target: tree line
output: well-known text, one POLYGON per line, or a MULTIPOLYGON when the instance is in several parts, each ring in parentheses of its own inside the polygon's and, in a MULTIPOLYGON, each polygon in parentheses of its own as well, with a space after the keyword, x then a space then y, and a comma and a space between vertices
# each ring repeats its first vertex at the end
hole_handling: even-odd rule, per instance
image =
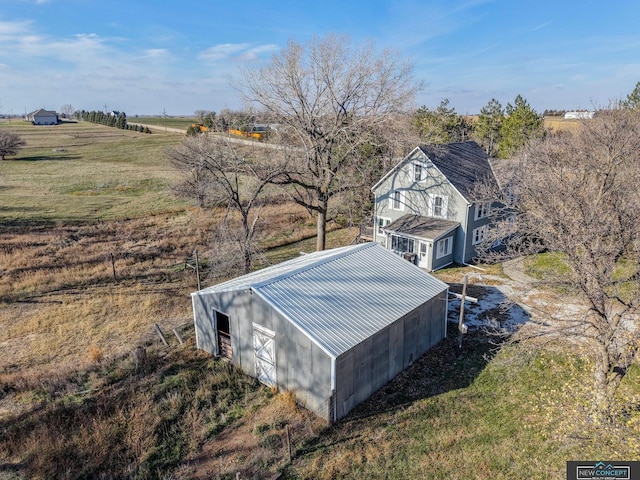
MULTIPOLYGON (((450 104, 450 100, 445 97, 435 109, 423 105, 412 113, 399 115, 397 121, 408 121, 404 128, 409 130, 416 143, 427 144, 440 144, 473 140, 477 141, 491 157, 509 158, 530 139, 540 138, 546 134, 544 126, 544 115, 538 112, 519 94, 512 103, 508 103, 505 107, 496 99, 491 99, 481 110, 478 116, 459 115, 450 104)), ((264 111, 254 112, 225 110, 218 114, 214 111, 197 110, 194 114, 198 120, 198 124, 206 127, 211 131, 224 132, 231 128, 246 132, 253 124, 273 122, 274 115, 266 115, 264 111)), ((195 135, 203 132, 196 125, 187 130, 187 135, 195 135)))
POLYGON ((122 112, 114 112, 106 113, 102 111, 95 111, 75 110, 74 115, 77 120, 90 122, 120 129, 135 131, 142 133, 151 133, 151 131, 148 127, 137 124, 128 124, 126 113, 122 112))

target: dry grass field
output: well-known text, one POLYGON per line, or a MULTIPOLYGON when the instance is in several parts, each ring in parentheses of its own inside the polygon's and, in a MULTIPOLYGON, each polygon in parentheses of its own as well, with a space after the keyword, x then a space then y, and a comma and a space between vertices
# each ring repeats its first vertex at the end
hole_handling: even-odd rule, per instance
MULTIPOLYGON (((0 125, 19 134, 28 143, 17 155, 0 164, 0 433, 0 478, 100 478, 108 472, 119 478, 160 478, 186 458, 198 457, 202 443, 249 412, 257 419, 258 410, 272 401, 269 390, 194 349, 190 294, 197 287, 195 272, 184 265, 198 248, 203 266, 203 282, 206 286, 210 237, 225 212, 208 212, 190 207, 173 196, 169 188, 176 176, 166 163, 164 149, 181 141, 181 134, 141 134, 85 123, 38 127, 15 121, 0 125), (145 345, 149 357, 143 371, 136 374, 131 352, 137 345, 145 345), (153 328, 159 323, 171 345, 165 348, 153 328), (181 347, 171 330, 175 327, 185 342, 181 347)), ((314 248, 315 221, 293 203, 264 207, 263 263, 277 262, 314 248)), ((328 239, 330 246, 344 245, 355 237, 354 229, 332 230, 328 239)), ((284 415, 298 415, 296 407, 281 409, 284 415)))
POLYGON ((563 117, 544 117, 544 127, 556 133, 562 131, 576 131, 579 126, 584 120, 574 119, 566 119, 563 117))

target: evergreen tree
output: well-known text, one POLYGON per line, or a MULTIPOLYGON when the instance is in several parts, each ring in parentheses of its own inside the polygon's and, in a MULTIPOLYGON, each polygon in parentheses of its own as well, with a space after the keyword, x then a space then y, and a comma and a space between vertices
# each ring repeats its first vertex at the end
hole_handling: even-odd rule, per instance
POLYGON ((126 125, 126 116, 122 111, 118 116, 116 120, 116 125, 115 123, 116 128, 123 129, 125 129, 126 125))
POLYGON ((485 106, 481 110, 477 120, 474 126, 474 136, 483 147, 488 155, 492 156, 496 156, 498 152, 498 148, 501 138, 501 131, 504 118, 504 110, 499 101, 494 98, 485 106))
POLYGON ((638 82, 635 87, 633 91, 628 95, 627 94, 627 99, 621 102, 622 106, 625 108, 635 109, 640 108, 640 82, 638 82))
POLYGON ((464 119, 458 115, 453 107, 449 108, 449 100, 445 98, 435 110, 431 110, 425 106, 420 107, 414 114, 414 124, 417 129, 422 141, 428 144, 432 144, 458 142, 467 140, 471 130, 470 124, 464 119))
POLYGON ((502 158, 508 158, 512 156, 531 139, 536 138, 541 138, 545 135, 544 126, 544 118, 533 109, 522 96, 518 95, 515 100, 513 105, 508 103, 506 107, 506 116, 502 123, 501 133, 502 139, 499 146, 499 156, 502 158))

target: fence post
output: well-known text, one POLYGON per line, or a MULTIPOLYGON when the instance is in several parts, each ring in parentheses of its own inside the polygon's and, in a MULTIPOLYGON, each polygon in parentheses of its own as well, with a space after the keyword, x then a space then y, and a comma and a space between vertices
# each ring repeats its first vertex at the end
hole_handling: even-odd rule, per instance
POLYGON ((113 253, 111 251, 110 256, 112 267, 114 281, 117 281, 116 271, 115 266, 115 261, 113 253))
POLYGON ((160 327, 156 322, 154 325, 156 331, 160 337, 165 346, 169 346, 169 345, 160 327))
POLYGON ((184 343, 182 338, 180 334, 179 333, 176 328, 173 328, 172 330, 174 334, 177 338, 180 344, 182 345, 184 343))
POLYGON ((198 290, 201 290, 200 275, 199 266, 199 262, 198 251, 196 248, 194 251, 196 266, 197 286, 198 290))

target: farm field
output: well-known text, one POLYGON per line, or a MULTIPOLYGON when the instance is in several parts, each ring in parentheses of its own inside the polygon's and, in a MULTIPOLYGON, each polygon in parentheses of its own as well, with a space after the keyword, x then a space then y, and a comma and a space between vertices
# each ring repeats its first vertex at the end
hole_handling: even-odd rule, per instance
MULTIPOLYGON (((88 123, 71 123, 53 127, 37 127, 13 121, 10 128, 26 140, 27 144, 18 155, 0 164, 0 327, 0 342, 6 349, 0 361, 0 369, 46 368, 67 361, 91 360, 98 350, 107 355, 135 346, 140 334, 156 322, 175 326, 190 318, 189 293, 197 287, 193 271, 183 268, 195 249, 201 252, 205 266, 210 232, 215 228, 225 212, 204 212, 190 206, 173 195, 170 186, 177 174, 166 164, 165 149, 180 142, 183 136, 174 134, 140 134, 88 123), (58 334, 55 342, 51 337, 52 330, 58 334)), ((263 262, 276 262, 297 255, 301 249, 312 249, 313 237, 293 248, 272 249, 314 236, 315 224, 298 206, 291 204, 264 208, 262 214, 277 231, 277 235, 265 236, 263 262)), ((355 236, 355 230, 335 232, 337 244, 349 243, 355 236)))
POLYGON ((185 207, 171 195, 168 187, 173 174, 166 162, 164 152, 167 147, 178 144, 182 137, 178 134, 145 134, 117 129, 85 122, 36 127, 24 122, 12 121, 10 125, 6 122, 0 124, 0 128, 6 128, 21 136, 28 143, 17 155, 0 164, 0 221, 6 225, 13 223, 70 222, 140 217, 185 207))
MULTIPOLYGON (((86 123, 37 128, 14 120, 0 127, 13 129, 28 141, 21 153, 0 165, 0 479, 63 478, 114 478, 203 479, 268 478, 280 471, 283 478, 425 478, 505 478, 562 479, 567 459, 640 459, 640 414, 630 410, 623 426, 595 428, 586 421, 582 411, 589 386, 580 382, 589 365, 580 355, 563 355, 554 349, 529 357, 515 347, 500 349, 481 333, 470 335, 460 351, 454 327, 445 340, 335 426, 328 427, 298 406, 287 395, 274 392, 195 348, 189 294, 197 288, 194 270, 185 266, 198 248, 206 276, 211 234, 224 212, 204 212, 175 198, 169 189, 176 175, 165 163, 164 149, 181 141, 181 134, 139 134, 86 123), (147 347, 147 363, 137 371, 130 352, 139 344, 147 347), (169 346, 163 344, 153 328, 156 322, 165 333, 169 346), (287 429, 291 440, 291 460, 286 447, 287 429), (185 343, 181 344, 173 333, 174 327, 185 343)), ((314 248, 315 220, 294 204, 265 205, 262 265, 277 263, 314 248)), ((621 396, 640 404, 640 373, 636 367, 628 374, 621 396)), ((357 229, 334 226, 328 237, 329 248, 353 242, 357 229)), ((441 278, 454 284, 470 269, 460 268, 437 272, 441 278)), ((490 272, 499 278, 499 267, 490 272)))
POLYGON ((553 117, 549 116, 544 118, 544 127, 553 131, 553 132, 566 131, 575 131, 579 126, 582 120, 576 119, 566 119, 563 117, 553 117))
POLYGON ((160 127, 177 128, 182 129, 186 132, 187 128, 193 123, 197 123, 197 119, 195 117, 175 116, 151 116, 146 115, 142 116, 136 116, 129 119, 130 123, 137 123, 149 125, 154 125, 160 127))

